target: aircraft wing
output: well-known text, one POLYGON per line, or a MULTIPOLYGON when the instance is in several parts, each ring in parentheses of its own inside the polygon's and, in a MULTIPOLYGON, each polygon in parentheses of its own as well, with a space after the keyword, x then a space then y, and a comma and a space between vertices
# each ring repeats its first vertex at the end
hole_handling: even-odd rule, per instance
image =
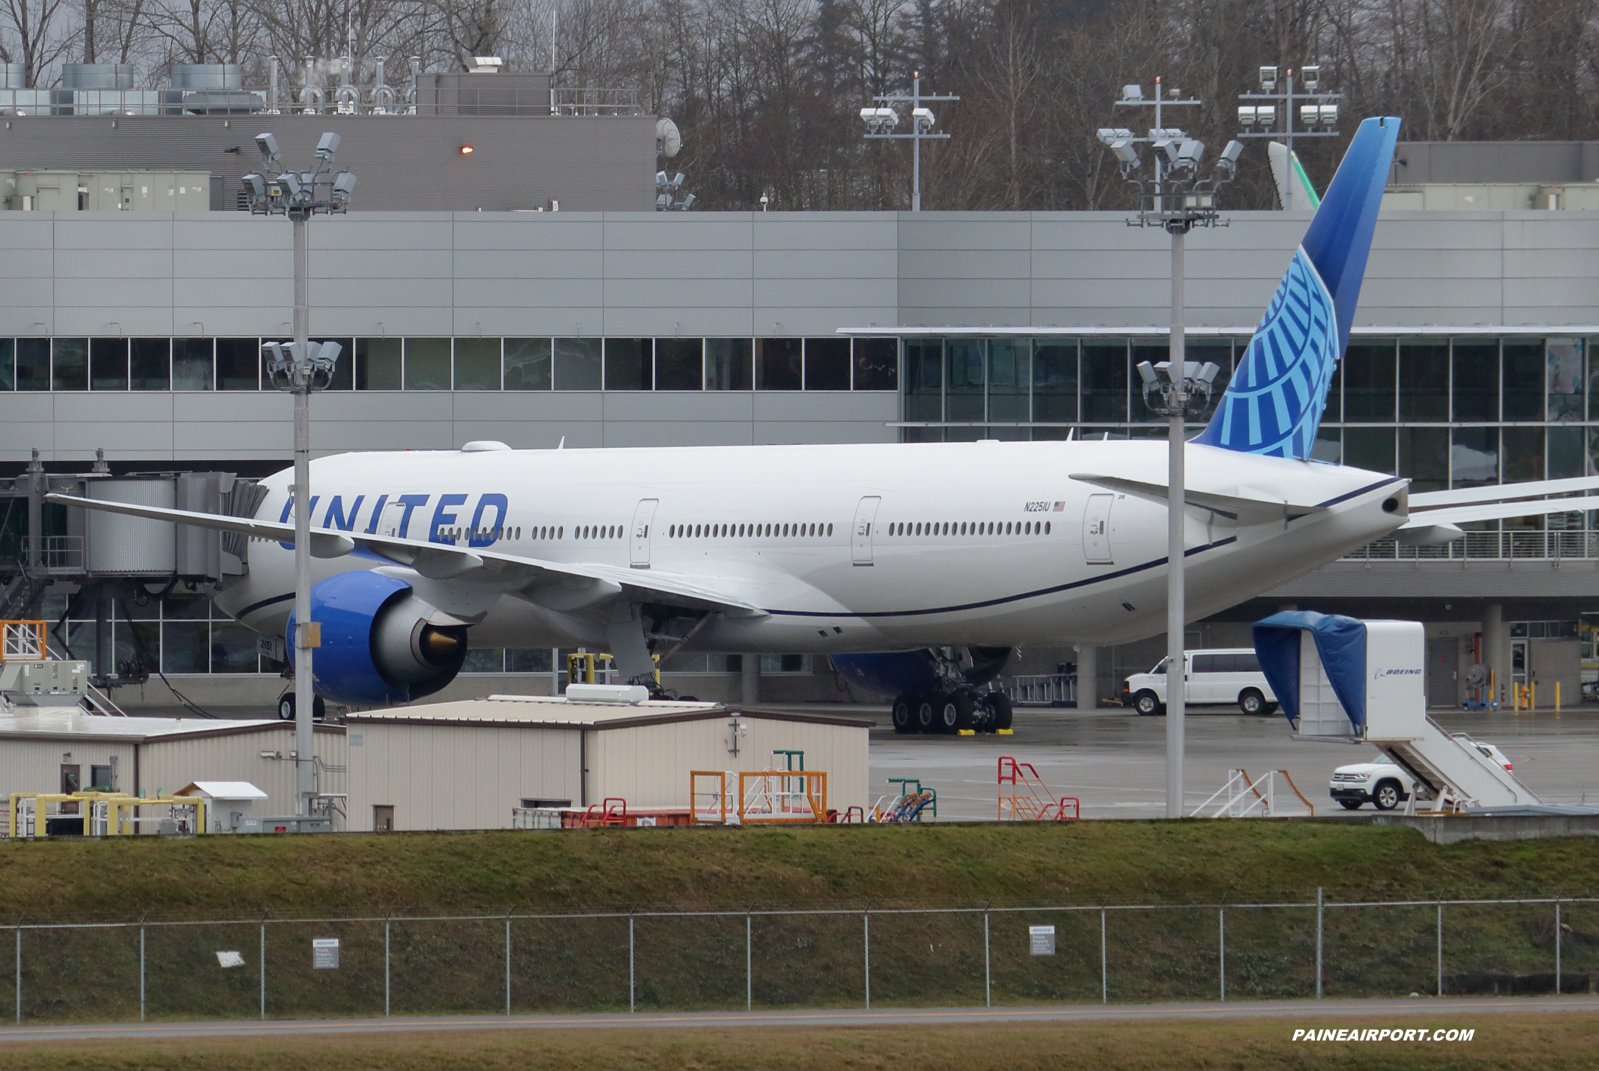
MULTIPOLYGON (((461 579, 479 587, 494 587, 509 593, 524 593, 551 609, 579 609, 631 590, 668 603, 741 614, 764 614, 759 607, 697 579, 653 570, 637 570, 600 564, 559 563, 476 548, 366 533, 312 529, 309 549, 313 557, 334 558, 362 550, 407 568, 431 580, 461 579)), ((44 498, 49 502, 210 529, 292 544, 296 538, 293 524, 91 499, 52 493, 44 498)))
MULTIPOLYGON (((1211 510, 1232 519, 1250 522, 1272 519, 1291 519, 1322 511, 1325 507, 1304 503, 1293 503, 1252 488, 1241 487, 1210 491, 1185 486, 1184 499, 1187 504, 1211 510)), ((1068 478, 1112 490, 1133 494, 1165 503, 1168 496, 1168 485, 1123 477, 1085 473, 1074 473, 1068 478)))
POLYGON ((1599 509, 1599 496, 1484 503, 1426 509, 1419 509, 1414 506, 1416 496, 1411 497, 1410 519, 1399 531, 1430 526, 1456 525, 1462 523, 1526 516, 1542 515, 1599 509))
POLYGON ((1430 492, 1412 492, 1408 498, 1412 511, 1437 507, 1499 502, 1514 499, 1588 491, 1599 491, 1599 475, 1574 478, 1491 485, 1430 492))

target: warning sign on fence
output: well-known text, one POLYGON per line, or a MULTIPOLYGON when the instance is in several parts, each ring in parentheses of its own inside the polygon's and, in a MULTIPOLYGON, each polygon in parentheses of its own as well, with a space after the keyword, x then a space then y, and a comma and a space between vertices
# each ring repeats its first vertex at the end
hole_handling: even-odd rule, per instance
POLYGON ((1033 956, 1047 955, 1054 955, 1056 951, 1056 931, 1053 925, 1029 926, 1030 952, 1033 956))
POLYGON ((326 939, 313 939, 313 969, 337 969, 339 965, 339 939, 333 938, 326 939))

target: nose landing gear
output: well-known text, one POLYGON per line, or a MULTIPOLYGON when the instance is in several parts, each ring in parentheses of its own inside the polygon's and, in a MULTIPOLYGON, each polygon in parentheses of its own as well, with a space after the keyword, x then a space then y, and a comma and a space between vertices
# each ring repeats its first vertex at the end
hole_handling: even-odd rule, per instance
POLYGON ((1012 706, 1008 697, 999 691, 981 692, 967 685, 928 693, 903 693, 894 700, 891 717, 894 731, 900 734, 918 733, 952 735, 967 730, 989 734, 1012 726, 1012 706))

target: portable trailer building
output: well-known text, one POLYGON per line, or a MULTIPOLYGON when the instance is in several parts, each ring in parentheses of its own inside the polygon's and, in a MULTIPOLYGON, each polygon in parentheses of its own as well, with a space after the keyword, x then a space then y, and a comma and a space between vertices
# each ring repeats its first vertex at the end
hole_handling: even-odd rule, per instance
MULTIPOLYGON (((869 721, 830 714, 780 711, 658 699, 634 703, 574 702, 563 697, 493 696, 481 699, 351 713, 346 717, 350 755, 349 827, 394 830, 509 828, 516 808, 585 808, 619 796, 631 810, 688 810, 693 770, 746 772, 772 769, 776 752, 802 752, 805 769, 826 772, 830 810, 867 806, 869 721)), ((785 768, 787 755, 776 757, 777 768, 785 768)))
MULTIPOLYGON (((117 717, 47 710, 0 717, 0 796, 14 792, 54 792, 96 788, 148 795, 169 792, 196 781, 248 781, 267 793, 255 806, 257 814, 293 814, 297 811, 293 724, 276 720, 236 721, 189 718, 117 717)), ((347 755, 344 726, 319 724, 314 728, 319 792, 343 793, 347 755)))

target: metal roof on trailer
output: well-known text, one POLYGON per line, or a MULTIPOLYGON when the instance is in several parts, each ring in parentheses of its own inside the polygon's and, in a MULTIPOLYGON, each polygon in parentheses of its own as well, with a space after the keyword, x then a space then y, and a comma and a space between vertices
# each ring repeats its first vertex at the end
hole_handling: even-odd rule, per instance
POLYGON ((718 703, 669 700, 649 700, 633 704, 570 702, 560 696, 529 696, 495 695, 485 698, 355 712, 346 715, 346 722, 427 725, 453 725, 487 727, 531 727, 579 729, 612 729, 739 716, 771 720, 796 721, 860 728, 871 727, 871 720, 828 714, 737 707, 718 703))
MULTIPOLYGON (((275 720, 232 720, 191 718, 123 717, 82 713, 39 713, 0 716, 0 738, 22 739, 35 738, 65 738, 118 740, 139 742, 246 734, 276 729, 292 729, 292 723, 275 720)), ((342 726, 319 724, 314 727, 319 732, 343 732, 342 726)))

